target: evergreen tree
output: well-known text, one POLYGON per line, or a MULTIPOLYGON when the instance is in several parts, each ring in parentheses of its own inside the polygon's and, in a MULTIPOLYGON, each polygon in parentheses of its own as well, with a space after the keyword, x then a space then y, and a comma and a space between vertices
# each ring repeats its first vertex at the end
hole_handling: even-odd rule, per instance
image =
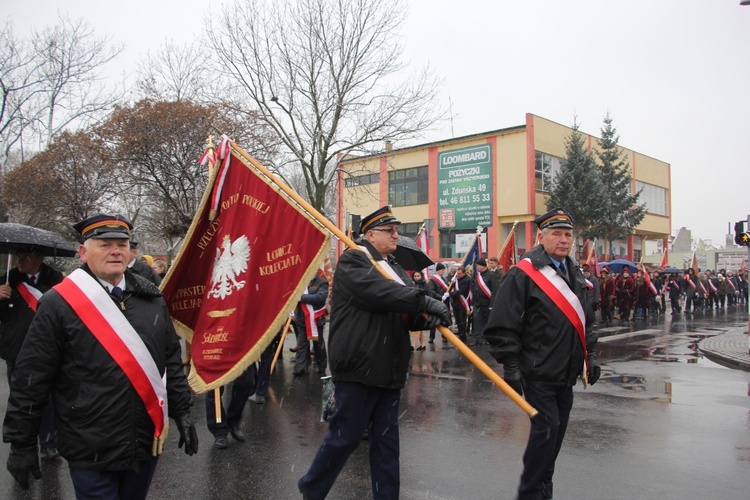
POLYGON ((612 120, 608 112, 603 121, 603 125, 596 155, 599 161, 598 169, 602 186, 601 199, 604 210, 600 218, 591 234, 602 238, 608 242, 610 250, 614 241, 627 238, 644 218, 646 211, 645 205, 638 205, 640 193, 632 194, 631 188, 632 178, 629 172, 627 154, 618 148, 619 136, 616 135, 616 130, 612 125, 612 120))
POLYGON ((554 179, 546 203, 548 210, 557 207, 562 207, 570 213, 582 236, 590 237, 592 228, 596 226, 601 218, 603 209, 600 203, 602 187, 600 181, 594 158, 588 149, 584 135, 579 130, 579 126, 574 117, 573 133, 565 140, 566 158, 558 174, 554 179))

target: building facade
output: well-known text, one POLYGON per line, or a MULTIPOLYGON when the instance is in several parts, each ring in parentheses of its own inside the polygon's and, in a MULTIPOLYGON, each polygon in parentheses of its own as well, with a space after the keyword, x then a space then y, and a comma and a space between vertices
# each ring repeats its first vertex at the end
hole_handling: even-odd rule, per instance
MULTIPOLYGON (((383 154, 345 158, 340 162, 337 195, 338 226, 349 230, 352 214, 365 215, 388 203, 402 223, 403 235, 414 238, 425 220, 430 239, 429 255, 434 260, 460 259, 481 225, 484 252, 489 256, 497 255, 514 224, 519 255, 533 247, 536 229, 532 222, 536 216, 547 211, 545 201, 553 179, 565 158, 565 142, 573 129, 532 114, 527 114, 523 125, 399 149, 386 148, 383 154)), ((667 241, 671 230, 671 209, 670 164, 621 147, 628 160, 633 192, 641 190, 640 202, 647 205, 647 215, 628 240, 612 245, 615 256, 638 260, 647 239, 667 241)), ((581 132, 587 140, 590 150, 597 149, 597 138, 581 132)), ((601 256, 603 246, 599 243, 596 249, 601 256)))

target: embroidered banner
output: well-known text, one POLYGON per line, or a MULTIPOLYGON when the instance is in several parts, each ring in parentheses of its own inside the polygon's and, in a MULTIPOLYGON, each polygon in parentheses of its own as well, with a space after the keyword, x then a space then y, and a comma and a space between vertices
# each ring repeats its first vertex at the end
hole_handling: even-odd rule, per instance
POLYGON ((272 183, 260 175, 242 155, 222 143, 218 149, 222 162, 221 168, 213 171, 205 194, 176 260, 162 286, 177 331, 191 346, 191 371, 188 382, 198 394, 227 384, 243 373, 249 365, 257 360, 279 331, 328 252, 330 245, 330 234, 316 223, 272 183), (213 210, 217 215, 211 220, 208 213, 213 210))

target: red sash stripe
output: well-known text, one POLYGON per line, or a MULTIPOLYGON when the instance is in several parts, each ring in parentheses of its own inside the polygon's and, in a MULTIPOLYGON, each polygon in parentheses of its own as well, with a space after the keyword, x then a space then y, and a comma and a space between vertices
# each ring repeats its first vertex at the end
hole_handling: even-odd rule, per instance
POLYGON ((143 368, 133 354, 108 321, 85 293, 77 284, 68 277, 54 287, 66 301, 88 329, 93 334, 123 371, 143 401, 150 417, 155 427, 155 437, 159 437, 163 431, 166 417, 165 412, 166 401, 158 397, 150 381, 143 368))
POLYGON ((35 312, 37 311, 38 303, 38 299, 41 298, 42 294, 39 290, 24 282, 19 282, 16 288, 21 296, 31 309, 35 312))
MULTIPOLYGON (((535 268, 529 259, 522 259, 516 266, 528 275, 534 282, 552 301, 563 313, 577 331, 584 351, 584 360, 588 369, 588 355, 585 337, 585 327, 583 320, 576 308, 571 302, 572 299, 566 296, 551 280, 558 277, 560 284, 570 290, 564 280, 553 271, 551 272, 549 277, 544 274, 540 270, 535 268)), ((580 308, 580 302, 571 289, 570 294, 576 299, 580 308)), ((581 314, 583 314, 582 307, 581 314)))

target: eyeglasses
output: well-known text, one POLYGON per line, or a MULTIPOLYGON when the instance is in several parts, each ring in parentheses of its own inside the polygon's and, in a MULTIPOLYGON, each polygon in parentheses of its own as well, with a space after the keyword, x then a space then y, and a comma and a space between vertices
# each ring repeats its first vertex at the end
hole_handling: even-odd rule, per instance
POLYGON ((384 233, 388 233, 391 235, 398 234, 398 232, 399 232, 397 228, 386 229, 382 228, 373 228, 372 231, 382 232, 384 233))

